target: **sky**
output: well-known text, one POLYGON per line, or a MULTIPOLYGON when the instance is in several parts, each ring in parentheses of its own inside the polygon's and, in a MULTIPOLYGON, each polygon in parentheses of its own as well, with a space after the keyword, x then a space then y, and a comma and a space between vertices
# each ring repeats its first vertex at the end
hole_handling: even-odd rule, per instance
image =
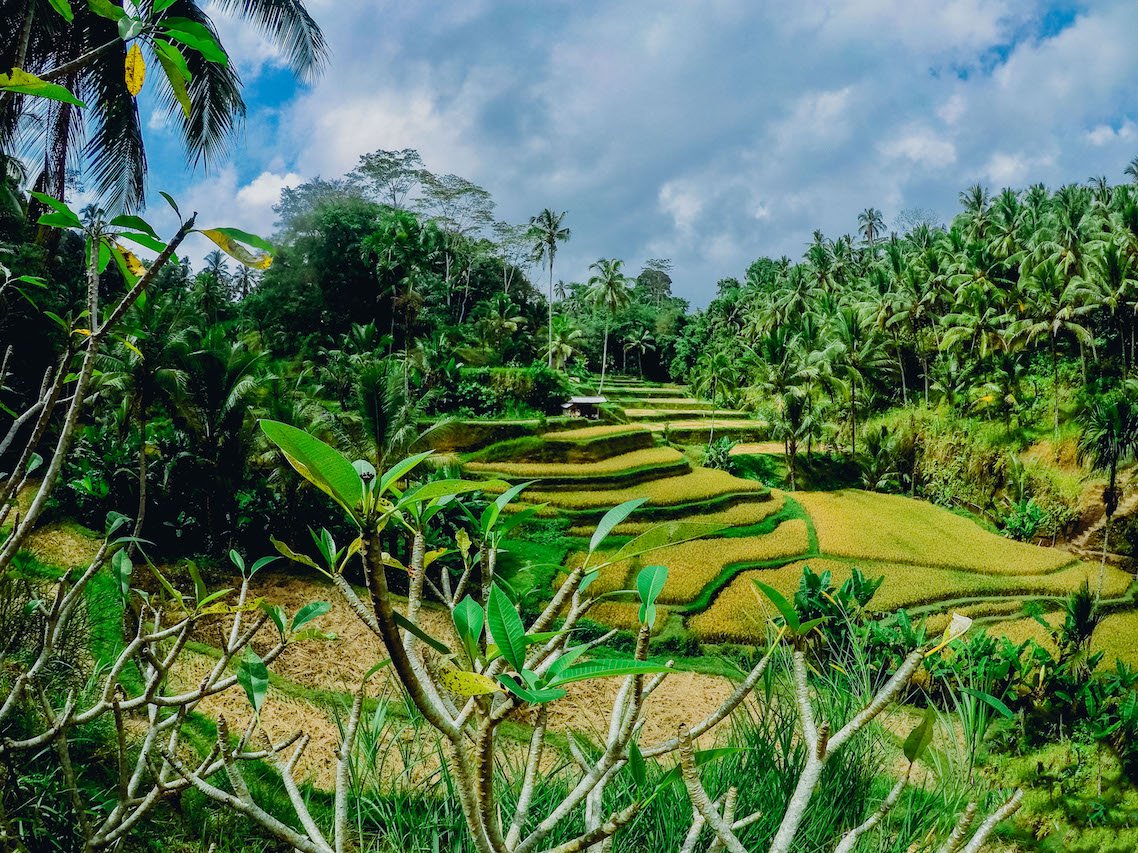
MULTIPOLYGON (((332 55, 325 74, 307 85, 294 79, 273 47, 246 24, 221 14, 213 16, 245 86, 248 115, 230 160, 207 172, 187 170, 174 128, 143 102, 151 162, 151 190, 167 189, 205 225, 231 225, 271 235, 280 189, 316 176, 336 177, 352 169, 361 154, 379 149, 416 148, 431 172, 460 174, 494 194, 497 218, 521 223, 545 207, 564 212, 573 237, 557 254, 555 278, 585 280, 598 257, 619 257, 632 274, 649 258, 671 258, 675 293, 699 308, 710 300, 721 277, 740 277, 757 256, 801 258, 815 228, 832 237, 857 231, 857 214, 870 205, 882 210, 891 228, 903 211, 921 210, 946 223, 958 209, 958 192, 978 180, 996 190, 1042 182, 1052 187, 1104 174, 1117 183, 1138 147, 1138 4, 1131 0, 1074 3, 1037 0, 595 0, 408 2, 311 0, 307 5, 327 36, 332 55)), ((150 209, 155 223, 173 224, 160 199, 150 209)))

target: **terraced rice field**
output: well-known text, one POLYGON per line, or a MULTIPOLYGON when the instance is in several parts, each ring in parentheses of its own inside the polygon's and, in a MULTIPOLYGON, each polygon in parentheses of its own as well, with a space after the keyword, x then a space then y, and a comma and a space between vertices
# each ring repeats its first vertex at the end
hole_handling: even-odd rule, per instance
POLYGON ((688 474, 660 479, 625 488, 604 490, 550 491, 531 489, 523 493, 529 503, 549 503, 553 506, 568 509, 606 509, 633 498, 648 497, 648 507, 695 504, 724 496, 752 494, 758 496, 766 496, 768 490, 760 483, 735 477, 722 471, 698 468, 688 474))
POLYGON ((1015 575, 1050 572, 1072 562, 1072 556, 1066 552, 1026 545, 986 531, 970 520, 927 503, 899 496, 850 490, 835 492, 801 492, 795 496, 811 516, 817 531, 821 552, 833 555, 964 568, 983 573, 1015 575))
MULTIPOLYGON (((800 519, 791 519, 781 523, 771 532, 764 535, 715 539, 713 545, 707 540, 697 540, 663 548, 643 557, 620 561, 603 567, 594 587, 603 592, 626 588, 633 583, 637 571, 645 565, 664 565, 668 567, 668 578, 659 600, 664 603, 675 604, 688 603, 732 565, 746 563, 759 563, 792 558, 806 552, 809 547, 806 522, 800 519)), ((595 556, 593 562, 610 559, 616 552, 611 551, 595 556)))
POLYGON ((474 472, 499 475, 514 479, 581 477, 601 477, 644 468, 673 466, 686 460, 683 454, 670 447, 655 447, 647 449, 621 454, 590 463, 506 462, 467 463, 466 470, 474 472))
MULTIPOLYGON (((744 527, 758 524, 781 510, 784 505, 784 497, 781 492, 772 492, 770 500, 742 503, 723 510, 702 513, 694 511, 684 516, 684 520, 699 523, 725 525, 729 527, 744 527)), ((640 535, 660 523, 655 521, 628 521, 617 526, 612 533, 618 536, 640 535)), ((595 525, 578 525, 570 528, 570 534, 586 538, 592 535, 595 525)))
MULTIPOLYGON (((608 555, 616 555, 623 537, 638 536, 665 519, 727 526, 712 537, 675 545, 603 568, 593 588, 596 593, 628 588, 643 564, 667 564, 670 576, 659 599, 699 640, 753 642, 764 638, 771 608, 752 583, 758 578, 788 595, 797 590, 804 566, 831 572, 837 584, 849 577, 855 565, 869 576, 887 578, 869 608, 886 613, 904 607, 934 631, 941 629, 950 611, 968 614, 994 632, 1046 640, 1045 629, 1021 616, 1026 601, 1038 601, 1047 609, 1057 609, 1065 595, 1085 582, 1097 585, 1099 568, 1062 551, 1019 543, 987 531, 972 520, 927 503, 898 496, 852 490, 784 494, 718 470, 699 468, 677 474, 668 467, 681 464, 681 454, 665 445, 620 453, 614 441, 607 457, 581 464, 538 463, 519 460, 467 465, 469 471, 515 480, 547 478, 522 494, 526 503, 548 503, 541 515, 574 519, 569 535, 588 538, 604 511, 624 501, 644 496, 649 501, 616 529, 608 555), (627 485, 611 481, 621 473, 659 467, 659 478, 627 485)), ((610 398, 634 424, 595 424, 545 435, 547 442, 593 442, 631 432, 659 436, 666 430, 671 442, 698 444, 714 427, 716 434, 745 436, 735 453, 782 453, 782 444, 764 441, 766 424, 688 397, 685 389, 625 382, 612 386, 610 398)), ((1138 661, 1138 609, 1112 613, 1095 638, 1107 653, 1138 661)), ((636 627, 636 604, 611 600, 596 607, 593 619, 624 630, 636 627)), ((1127 594, 1134 578, 1118 569, 1107 568, 1104 595, 1117 601, 1127 594)), ((583 560, 583 551, 571 552, 567 567, 583 560)))

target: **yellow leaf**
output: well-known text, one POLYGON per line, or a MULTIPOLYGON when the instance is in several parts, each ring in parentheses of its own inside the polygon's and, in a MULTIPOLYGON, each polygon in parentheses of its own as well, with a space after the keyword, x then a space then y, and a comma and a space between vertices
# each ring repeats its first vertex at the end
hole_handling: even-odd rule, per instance
POLYGON ((143 353, 132 343, 128 340, 124 339, 122 342, 125 347, 136 354, 142 360, 144 357, 143 353))
POLYGON ((444 548, 433 550, 425 553, 423 563, 424 569, 429 567, 432 563, 440 557, 448 553, 448 549, 444 548))
POLYGON ((129 50, 125 62, 125 79, 127 89, 134 98, 140 93, 145 79, 146 71, 146 64, 139 46, 136 42, 129 50))
POLYGON ((442 668, 437 673, 438 682, 448 690, 457 695, 468 697, 498 692, 500 688, 490 678, 477 673, 450 668, 442 668))
POLYGON ((268 269, 272 263, 272 256, 267 253, 253 253, 240 243, 234 240, 226 234, 216 229, 207 229, 200 232, 216 244, 227 254, 247 266, 258 269, 268 269))
POLYGON ((116 247, 121 254, 128 268, 133 275, 140 277, 146 274, 147 270, 135 254, 120 243, 116 243, 116 247))

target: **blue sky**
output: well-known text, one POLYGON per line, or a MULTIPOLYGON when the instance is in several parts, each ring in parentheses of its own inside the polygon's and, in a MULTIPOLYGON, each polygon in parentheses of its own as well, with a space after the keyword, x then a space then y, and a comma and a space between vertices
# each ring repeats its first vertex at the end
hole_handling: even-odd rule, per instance
MULTIPOLYGON (((499 218, 520 223, 545 206, 566 211, 573 238, 558 254, 556 277, 581 280, 597 257, 622 257, 632 272, 651 256, 672 258, 676 292, 698 306, 708 302, 720 277, 739 276, 758 255, 800 257, 816 227, 833 236, 856 231, 856 216, 866 206, 880 207, 891 225, 905 209, 923 209, 946 221, 957 211, 957 192, 977 180, 997 189, 1040 181, 1053 186, 1102 174, 1121 182, 1124 165, 1138 153, 1138 5, 1132 0, 1057 3, 1032 0, 773 0, 494 2, 408 3, 313 0, 307 5, 325 29, 333 55, 326 75, 308 87, 294 82, 271 47, 241 22, 214 16, 247 88, 248 120, 229 161, 207 172, 185 170, 175 136, 158 115, 147 115, 152 190, 167 189, 210 224, 229 224, 269 234, 279 189, 317 175, 335 177, 353 168, 360 154, 377 149, 417 148, 432 172, 461 174, 493 192, 499 218)), ((158 223, 167 217, 159 202, 150 212, 158 223)))

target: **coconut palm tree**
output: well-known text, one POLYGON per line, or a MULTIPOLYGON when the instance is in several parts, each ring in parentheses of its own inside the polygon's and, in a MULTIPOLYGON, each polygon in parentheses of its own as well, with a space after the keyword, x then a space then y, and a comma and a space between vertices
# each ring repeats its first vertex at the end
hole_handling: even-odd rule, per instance
POLYGON ((1078 447, 1080 461, 1089 461, 1098 469, 1108 471, 1108 482, 1103 491, 1103 503, 1106 520, 1097 592, 1097 597, 1101 598, 1105 572, 1105 566, 1112 520, 1122 497, 1122 491, 1117 482, 1118 466, 1138 454, 1138 406, 1133 402, 1138 392, 1138 382, 1132 381, 1126 385, 1126 391, 1112 393, 1095 399, 1080 413, 1079 420, 1082 431, 1078 447))
POLYGON ((563 315, 554 318, 552 341, 552 349, 546 352, 550 366, 554 369, 563 370, 569 361, 580 352, 581 345, 585 337, 584 333, 570 318, 563 315))
POLYGON ((603 388, 606 372, 610 325, 614 314, 628 305, 631 300, 630 280, 622 273, 623 261, 618 259, 600 259, 589 267, 596 272, 588 280, 587 298, 594 307, 603 313, 605 318, 603 351, 598 395, 603 394, 603 388))
POLYGON ((844 379, 849 396, 849 414, 851 429, 851 456, 857 457, 857 394, 859 387, 864 387, 867 377, 886 368, 889 362, 882 339, 878 334, 861 306, 843 304, 833 318, 833 341, 827 352, 827 359, 835 376, 844 379))
POLYGON ((558 246, 572 237, 570 229, 562 225, 566 212, 555 213, 549 208, 545 208, 537 215, 531 218, 528 233, 533 245, 533 256, 539 263, 544 260, 548 267, 549 279, 548 302, 548 341, 547 346, 548 366, 552 367, 553 351, 553 268, 558 246))
MULTIPOLYGON (((31 160, 43 164, 34 186, 59 198, 64 198, 67 171, 84 152, 90 189, 110 210, 131 209, 143 206, 147 161, 141 119, 134 96, 124 86, 123 71, 128 47, 115 17, 95 4, 70 3, 74 20, 71 24, 41 0, 16 0, 0 4, 0 30, 21 36, 0 41, 0 68, 21 68, 65 86, 89 105, 86 109, 26 96, 0 98, 0 150, 11 152, 21 128, 30 128, 29 142, 41 152, 31 160)), ((160 104, 177 124, 189 161, 208 167, 228 152, 230 140, 243 121, 245 110, 238 73, 225 59, 223 47, 210 50, 182 50, 190 79, 184 83, 184 96, 167 82, 152 87, 160 104)), ((279 49, 297 75, 308 80, 320 72, 328 55, 324 37, 302 0, 219 0, 209 5, 193 0, 175 0, 158 13, 159 18, 183 20, 208 31, 217 42, 216 29, 206 10, 233 13, 249 21, 279 49)), ((145 30, 136 38, 169 58, 178 45, 145 30)), ((171 60, 158 53, 148 64, 161 73, 171 60)))
POLYGON ((638 327, 635 331, 629 334, 624 343, 624 349, 626 357, 629 352, 635 352, 637 356, 637 362, 640 378, 643 379, 643 355, 648 352, 654 352, 656 348, 656 342, 650 331, 644 327, 638 327))
POLYGON ((883 214, 877 209, 872 206, 863 210, 858 216, 858 230, 867 245, 872 249, 875 245, 879 236, 883 233, 885 226, 883 214))

